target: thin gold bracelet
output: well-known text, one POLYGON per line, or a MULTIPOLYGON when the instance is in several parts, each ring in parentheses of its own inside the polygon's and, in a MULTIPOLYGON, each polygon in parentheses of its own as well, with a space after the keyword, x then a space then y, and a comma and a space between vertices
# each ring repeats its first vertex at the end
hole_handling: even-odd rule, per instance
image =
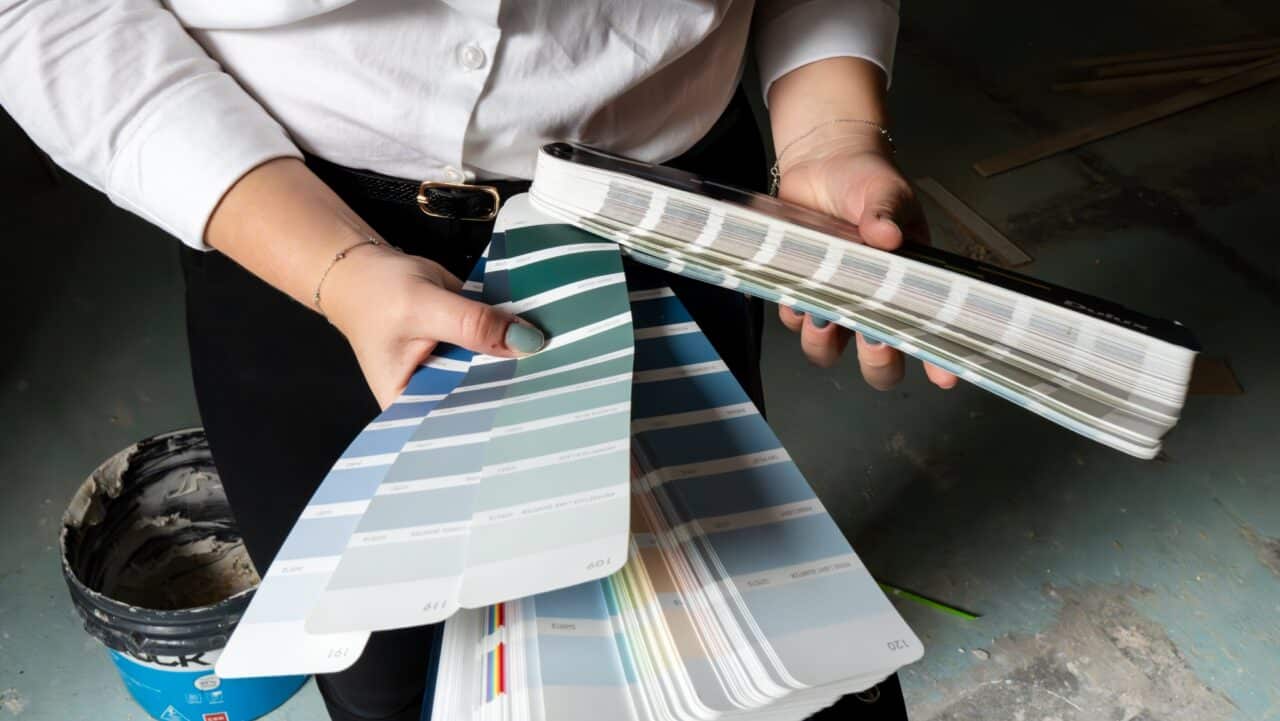
POLYGON ((882 138, 886 141, 891 153, 896 154, 896 145, 890 131, 882 125, 869 120, 858 118, 838 118, 818 124, 791 141, 776 154, 775 161, 770 169, 770 182, 769 195, 776 197, 781 178, 780 163, 783 155, 795 145, 820 129, 836 124, 845 123, 852 123, 866 125, 876 129, 882 138))
POLYGON ((342 260, 351 252, 357 248, 366 245, 380 246, 387 244, 383 241, 370 237, 362 241, 353 244, 336 253, 325 269, 322 273, 317 283, 313 296, 313 301, 317 310, 323 316, 327 318, 321 305, 321 290, 324 282, 330 272, 337 263, 342 260))

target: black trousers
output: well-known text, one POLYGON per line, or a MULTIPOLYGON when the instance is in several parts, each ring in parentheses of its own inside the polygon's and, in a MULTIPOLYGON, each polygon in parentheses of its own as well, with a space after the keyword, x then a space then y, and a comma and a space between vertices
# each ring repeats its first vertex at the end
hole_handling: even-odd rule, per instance
MULTIPOLYGON (((345 339, 320 316, 264 283, 221 254, 183 250, 188 336, 196 395, 212 453, 250 554, 258 568, 266 570, 307 500, 346 446, 379 411, 345 339)), ((374 633, 360 660, 348 670, 316 679, 334 721, 417 720, 423 697, 424 681, 437 626, 374 633)), ((409 252, 434 259, 464 279, 488 241, 492 224, 429 218, 413 206, 375 200, 345 190, 340 172, 318 160, 312 165, 383 238, 409 252)), ((754 400, 762 402, 759 362, 762 321, 762 305, 734 292, 668 275, 669 283, 754 400)), ((763 189, 767 175, 764 151, 748 105, 740 92, 708 137, 672 165, 739 185, 763 189)), ((658 273, 630 263, 627 273, 658 273)))

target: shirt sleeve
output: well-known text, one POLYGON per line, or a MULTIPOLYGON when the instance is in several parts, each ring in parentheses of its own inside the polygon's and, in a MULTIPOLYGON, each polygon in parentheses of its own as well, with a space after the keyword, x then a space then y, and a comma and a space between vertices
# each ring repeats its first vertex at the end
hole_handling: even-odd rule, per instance
POLYGON ((807 64, 834 57, 859 57, 874 63, 883 69, 887 79, 891 78, 893 61, 899 24, 899 0, 761 0, 758 6, 755 30, 755 50, 763 94, 766 101, 772 83, 792 70, 807 64))
POLYGON ((204 233, 209 217, 225 192, 244 174, 270 158, 302 156, 279 124, 205 53, 158 0, 0 0, 0 103, 55 162, 94 187, 105 192, 112 201, 150 221, 195 248, 206 249, 204 233))

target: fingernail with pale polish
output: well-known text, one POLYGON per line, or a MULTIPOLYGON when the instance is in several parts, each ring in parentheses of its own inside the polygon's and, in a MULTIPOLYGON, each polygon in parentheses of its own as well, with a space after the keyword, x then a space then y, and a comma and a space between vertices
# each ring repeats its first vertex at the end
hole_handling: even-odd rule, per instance
POLYGON ((830 322, 828 319, 815 316, 811 316, 811 322, 815 328, 822 329, 828 326, 830 322))
POLYGON ((537 328, 517 322, 512 322, 507 329, 504 340, 507 347, 517 352, 526 354, 536 352, 544 346, 546 341, 544 334, 537 328))
POLYGON ((864 343, 867 347, 872 348, 876 348, 885 344, 881 341, 864 336, 864 343))

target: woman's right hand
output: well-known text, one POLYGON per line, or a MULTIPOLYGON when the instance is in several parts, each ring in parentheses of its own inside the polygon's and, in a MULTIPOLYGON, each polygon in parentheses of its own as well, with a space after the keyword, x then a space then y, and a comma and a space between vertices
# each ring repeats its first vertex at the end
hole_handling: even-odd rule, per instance
POLYGON ((441 341, 493 356, 516 357, 538 351, 545 343, 544 333, 525 321, 495 307, 460 296, 462 282, 434 261, 400 252, 389 246, 367 244, 351 250, 346 258, 335 264, 324 281, 321 299, 322 311, 350 342, 367 382, 381 407, 385 409, 402 393, 412 375, 441 341))

